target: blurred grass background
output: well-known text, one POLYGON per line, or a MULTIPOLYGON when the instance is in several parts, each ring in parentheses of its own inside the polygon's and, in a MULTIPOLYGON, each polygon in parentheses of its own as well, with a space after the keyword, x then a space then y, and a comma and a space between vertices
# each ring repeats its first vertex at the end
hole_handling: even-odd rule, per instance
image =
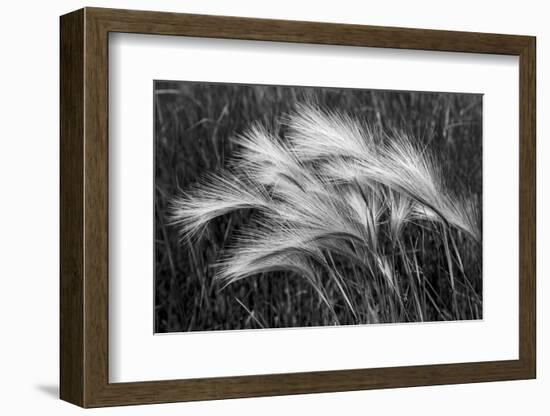
MULTIPOLYGON (((310 285, 294 276, 280 272, 240 281, 223 289, 213 280, 215 263, 234 232, 248 219, 246 214, 236 214, 216 220, 199 244, 190 247, 179 242, 176 228, 167 224, 167 209, 170 198, 189 187, 207 172, 220 170, 235 150, 230 138, 244 131, 254 122, 260 122, 279 134, 284 134, 284 127, 279 124, 280 117, 293 110, 296 103, 313 100, 324 108, 343 111, 383 131, 391 129, 404 130, 434 153, 441 164, 447 186, 457 193, 471 194, 481 202, 482 186, 482 95, 476 94, 439 93, 270 86, 162 81, 154 83, 155 139, 155 332, 320 326, 330 321, 329 314, 310 285)), ((449 286, 441 282, 440 271, 444 267, 439 248, 434 241, 422 255, 423 271, 429 284, 426 289, 435 304, 427 312, 425 321, 451 319, 449 286)), ((463 294, 471 290, 478 300, 482 298, 481 253, 468 246, 459 247, 470 286, 463 294)), ((460 319, 478 319, 482 317, 481 305, 459 297, 464 307, 460 319)), ((341 322, 351 324, 342 307, 341 322)))

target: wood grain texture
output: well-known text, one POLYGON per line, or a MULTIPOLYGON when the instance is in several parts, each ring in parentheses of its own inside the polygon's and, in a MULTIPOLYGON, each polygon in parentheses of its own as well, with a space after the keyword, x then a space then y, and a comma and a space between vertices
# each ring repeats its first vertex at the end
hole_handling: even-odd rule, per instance
POLYGON ((87 8, 61 17, 61 398, 84 407, 90 407, 341 391, 534 378, 536 373, 535 296, 535 104, 535 41, 534 37, 350 25, 105 9, 87 8), (120 32, 285 42, 291 42, 441 51, 517 55, 520 59, 520 266, 519 273, 520 295, 519 360, 301 373, 126 383, 108 383, 108 36, 108 32, 120 32))
POLYGON ((84 218, 85 242, 84 271, 85 275, 84 286, 86 295, 84 309, 86 318, 84 324, 86 337, 85 348, 86 371, 85 376, 85 407, 96 401, 108 379, 108 33, 100 28, 100 22, 85 11, 85 42, 86 48, 84 54, 86 65, 84 69, 85 89, 84 97, 85 101, 84 154, 85 163, 84 182, 85 189, 84 202, 84 218))
POLYGON ((87 8, 86 11, 102 24, 105 29, 112 32, 137 33, 235 39, 240 39, 287 42, 392 48, 499 54, 518 54, 529 42, 530 37, 480 33, 433 30, 312 22, 187 14, 109 9, 87 8))
POLYGON ((519 298, 520 312, 519 327, 520 347, 520 359, 528 369, 532 378, 536 378, 536 41, 534 37, 523 50, 520 55, 520 102, 519 106, 520 120, 520 184, 519 188, 520 200, 519 214, 520 246, 519 272, 520 284, 519 298))
POLYGON ((84 405, 83 379, 85 372, 83 356, 84 342, 84 321, 83 306, 84 302, 83 273, 84 236, 83 221, 83 176, 84 168, 83 147, 84 117, 83 100, 84 86, 83 72, 84 66, 84 11, 78 11, 61 19, 60 26, 61 33, 60 40, 60 187, 60 398, 79 405, 84 405))

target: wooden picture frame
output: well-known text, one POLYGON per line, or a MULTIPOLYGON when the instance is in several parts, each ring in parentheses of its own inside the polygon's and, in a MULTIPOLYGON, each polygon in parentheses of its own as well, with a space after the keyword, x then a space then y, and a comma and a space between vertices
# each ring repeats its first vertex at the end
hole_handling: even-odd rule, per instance
POLYGON ((61 17, 61 93, 61 148, 60 345, 60 395, 62 399, 83 407, 91 407, 344 391, 385 388, 527 379, 536 377, 535 256, 536 247, 535 140, 535 71, 535 37, 522 36, 320 23, 93 8, 84 8, 61 17), (355 46, 511 55, 519 57, 520 176, 519 331, 519 359, 515 360, 298 373, 123 383, 110 383, 108 377, 108 43, 109 32, 115 32, 355 46))

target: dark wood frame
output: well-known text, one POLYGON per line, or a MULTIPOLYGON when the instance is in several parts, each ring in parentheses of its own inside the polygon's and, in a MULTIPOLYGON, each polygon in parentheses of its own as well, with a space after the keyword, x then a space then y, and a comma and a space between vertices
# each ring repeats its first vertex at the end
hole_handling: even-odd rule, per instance
POLYGON ((536 46, 535 37, 522 36, 273 20, 90 8, 84 8, 61 17, 61 88, 60 95, 61 117, 61 147, 60 338, 60 395, 63 400, 85 407, 90 407, 339 391, 506 380, 530 379, 536 376, 535 236, 536 224, 535 166, 536 46), (108 32, 120 32, 358 46, 512 55, 520 57, 520 142, 520 188, 519 349, 519 360, 345 370, 333 371, 126 383, 109 383, 108 371, 108 32))

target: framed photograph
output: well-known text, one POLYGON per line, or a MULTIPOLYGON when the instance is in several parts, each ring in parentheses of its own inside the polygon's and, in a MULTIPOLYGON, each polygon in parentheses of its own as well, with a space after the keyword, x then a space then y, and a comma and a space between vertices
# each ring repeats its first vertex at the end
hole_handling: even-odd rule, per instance
POLYGON ((535 288, 535 37, 90 8, 61 16, 61 211, 60 398, 83 407, 92 407, 526 379, 536 377, 535 288))

